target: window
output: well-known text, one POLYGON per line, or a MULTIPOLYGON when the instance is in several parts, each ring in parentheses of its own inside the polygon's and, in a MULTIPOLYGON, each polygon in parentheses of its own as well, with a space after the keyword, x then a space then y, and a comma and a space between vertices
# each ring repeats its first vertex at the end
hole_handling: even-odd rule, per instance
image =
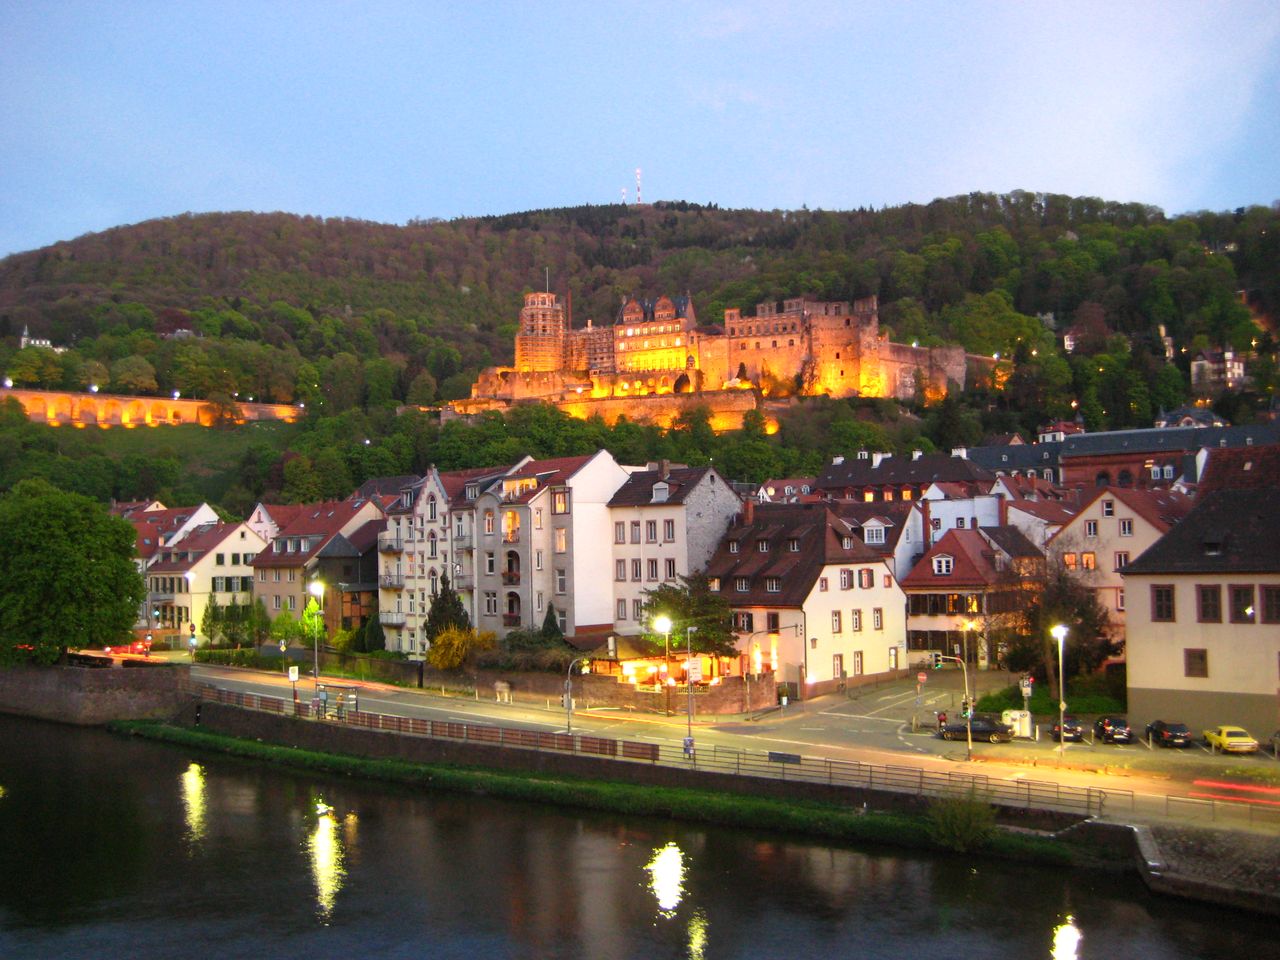
POLYGON ((544 567, 544 553, 542 549, 537 549, 534 554, 535 566, 535 570, 542 570, 544 567))
POLYGON ((730 541, 728 545, 728 552, 731 554, 735 554, 739 553, 739 545, 738 541, 730 541))
POLYGON ((1280 586, 1268 585, 1262 585, 1262 623, 1280 623, 1280 586))
POLYGON ((1247 585, 1230 585, 1230 605, 1231 623, 1253 623, 1255 619, 1254 596, 1255 590, 1253 584, 1247 585))
POLYGON ((1131 537, 1133 534, 1133 520, 1130 518, 1122 518, 1119 522, 1119 528, 1120 536, 1127 537, 1131 537))
POLYGON ((769 551, 769 543, 766 539, 761 539, 756 542, 757 552, 766 553, 769 551))
POLYGON ((487 535, 493 535, 495 528, 495 518, 493 510, 486 510, 483 515, 483 532, 487 535))
POLYGON ((736 592, 749 592, 749 578, 745 577, 735 577, 734 582, 736 592))
POLYGON ((646 542, 651 543, 657 543, 657 520, 648 520, 645 525, 646 542))
POLYGON ((287 600, 287 609, 291 611, 296 610, 296 597, 291 595, 286 598, 287 600))
POLYGON ((766 631, 777 633, 780 628, 780 614, 775 611, 766 612, 766 631))
POLYGON ((780 578, 776 577, 767 577, 765 582, 766 584, 766 592, 773 593, 780 593, 780 578))
POLYGON ((1184 648, 1184 676, 1191 678, 1208 678, 1207 649, 1199 648, 1184 648))
POLYGON ((965 529, 965 517, 957 517, 955 521, 955 525, 956 529, 965 529))
POLYGON ((659 571, 658 560, 655 558, 649 558, 646 565, 647 571, 647 580, 656 582, 658 579, 658 569, 659 571))
POLYGON ((540 590, 536 591, 535 600, 535 607, 536 611, 540 612, 544 610, 544 592, 540 590))
POLYGON ((555 592, 558 594, 564 594, 567 589, 567 578, 565 568, 557 568, 555 571, 555 592))
POLYGON ((1163 468, 1163 475, 1164 479, 1173 479, 1174 475, 1174 466, 1170 465, 1165 465, 1163 468))
POLYGON ((1129 563, 1129 552, 1116 552, 1114 555, 1114 567, 1115 571, 1122 571, 1129 563))
POLYGON ((616 521, 614 524, 614 544, 622 544, 626 542, 626 526, 624 521, 616 521))
POLYGON ((1092 552, 1084 552, 1080 554, 1080 565, 1082 570, 1096 570, 1096 555, 1092 552))
POLYGON ((874 573, 871 569, 863 568, 858 571, 858 584, 860 589, 871 589, 874 585, 874 573))
POLYGON ((634 581, 640 581, 642 577, 642 560, 638 558, 633 558, 631 562, 631 579, 634 581))
POLYGON ((626 561, 623 559, 617 559, 615 562, 615 581, 626 581, 626 561))
POLYGON ((953 558, 947 555, 934 556, 932 565, 934 574, 940 576, 946 576, 952 574, 953 564, 953 558))
POLYGON ((832 634, 838 634, 842 632, 842 616, 841 611, 837 610, 832 611, 832 634))
POLYGON ((1174 589, 1173 585, 1151 585, 1151 618, 1153 622, 1173 622, 1175 618, 1174 589))
POLYGON ((818 587, 820 592, 826 592, 828 589, 828 578, 824 577, 820 577, 818 583, 818 587))
POLYGON ((280 595, 273 595, 273 609, 278 611, 282 609, 282 599, 280 595))
POLYGON ((840 572, 840 589, 845 590, 851 589, 852 585, 852 577, 853 571, 846 569, 842 569, 840 572))
POLYGON ((851 611, 851 616, 850 620, 851 624, 851 630, 854 632, 859 632, 863 630, 862 619, 862 609, 855 609, 851 611))
POLYGON ((277 583, 281 581, 281 570, 277 568, 272 570, 272 581, 277 583))
POLYGON ((632 604, 632 609, 633 619, 638 622, 642 620, 643 616, 643 601, 639 599, 633 599, 632 604))
POLYGON ((873 630, 883 630, 883 613, 882 608, 873 608, 873 630))
POLYGON ((1064 553, 1062 559, 1064 568, 1068 570, 1075 570, 1077 566, 1077 555, 1073 552, 1067 552, 1069 553, 1064 553))
POLYGON ((1196 586, 1197 604, 1197 621, 1204 623, 1216 623, 1222 621, 1221 594, 1221 587, 1217 585, 1205 585, 1201 584, 1196 586))
POLYGON ((708 578, 708 589, 712 592, 720 592, 720 578, 716 577, 708 578))
POLYGON ((258 576, 257 578, 260 583, 266 583, 266 568, 262 568, 257 571, 258 576))
POLYGON ((497 592, 489 591, 484 592, 484 612, 488 615, 497 615, 498 609, 497 592))
POLYGON ((554 532, 554 552, 563 554, 567 552, 567 536, 568 530, 564 527, 557 527, 554 532))
POLYGON ((864 527, 864 536, 866 544, 885 544, 885 529, 880 526, 864 527))
POLYGON ((484 556, 485 566, 485 573, 491 575, 495 573, 495 554, 492 552, 486 552, 484 556))
POLYGON ((1116 610, 1123 611, 1126 609, 1125 604, 1125 591, 1121 588, 1117 592, 1116 610))
POLYGON ((936 531, 941 529, 941 518, 933 517, 931 520, 931 528, 936 531))
POLYGON ((1096 538, 1098 534, 1098 525, 1096 520, 1086 520, 1085 525, 1085 534, 1087 538, 1096 538))
POLYGON ((735 631, 738 632, 748 633, 753 632, 753 614, 750 612, 734 612, 735 631))
POLYGON ((663 538, 665 542, 672 542, 675 538, 675 521, 672 519, 663 520, 663 538))
POLYGON ((569 492, 566 488, 552 491, 551 498, 551 511, 553 515, 563 515, 570 513, 570 501, 569 492))
POLYGON ((534 509, 534 528, 537 530, 543 530, 543 511, 540 507, 534 509))
POLYGON ((616 619, 619 621, 623 621, 627 619, 627 603, 626 599, 618 599, 616 602, 616 619))
POLYGON ((1115 501, 1107 499, 1102 501, 1102 515, 1105 517, 1113 517, 1114 515, 1115 501))
POLYGON ((664 580, 674 580, 677 576, 676 560, 673 558, 665 558, 664 580))

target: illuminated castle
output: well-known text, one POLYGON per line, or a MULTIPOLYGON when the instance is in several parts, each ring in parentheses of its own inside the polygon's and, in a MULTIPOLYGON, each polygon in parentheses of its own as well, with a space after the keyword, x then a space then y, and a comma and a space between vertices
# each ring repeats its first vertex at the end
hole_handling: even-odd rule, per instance
MULTIPOLYGON (((803 297, 758 304, 752 316, 743 316, 738 309, 726 309, 723 328, 699 328, 691 298, 662 296, 653 301, 627 300, 613 325, 573 329, 557 296, 549 292, 526 293, 516 340, 514 366, 484 369, 473 386, 471 400, 453 404, 458 413, 469 413, 526 400, 544 400, 586 416, 581 404, 588 400, 652 398, 656 396, 697 393, 701 402, 717 408, 716 391, 756 391, 762 396, 813 395, 913 398, 921 391, 934 398, 942 396, 952 384, 963 388, 966 380, 966 355, 961 347, 923 348, 891 343, 879 333, 876 297, 852 302, 822 302, 803 297)), ((667 416, 640 408, 624 412, 634 419, 669 420, 667 416)))

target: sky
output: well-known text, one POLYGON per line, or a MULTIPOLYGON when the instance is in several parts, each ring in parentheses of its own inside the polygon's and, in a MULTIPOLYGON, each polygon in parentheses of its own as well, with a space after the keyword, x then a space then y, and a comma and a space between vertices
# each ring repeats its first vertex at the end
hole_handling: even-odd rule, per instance
POLYGON ((976 192, 1038 191, 1153 204, 1172 214, 1280 201, 1280 2, 985 2, 929 0, 797 2, 391 2, 5 0, 0 3, 0 257, 128 223, 194 211, 277 211, 388 222, 481 215, 637 199, 637 167, 644 201, 677 200, 759 209, 880 207, 976 192))

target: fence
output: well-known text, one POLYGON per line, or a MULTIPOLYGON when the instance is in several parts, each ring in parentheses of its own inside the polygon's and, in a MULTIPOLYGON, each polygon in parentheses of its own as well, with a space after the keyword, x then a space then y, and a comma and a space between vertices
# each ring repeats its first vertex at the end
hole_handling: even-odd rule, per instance
MULTIPOLYGON (((1008 808, 1062 812, 1085 817, 1133 809, 1133 792, 1064 786, 1053 782, 1007 780, 963 772, 933 773, 912 767, 874 764, 857 761, 807 757, 792 753, 754 752, 714 746, 686 754, 682 748, 646 742, 622 741, 582 734, 557 733, 347 710, 342 720, 347 725, 405 735, 478 743, 506 748, 587 755, 621 763, 661 764, 710 774, 814 784, 931 798, 968 796, 972 791, 993 804, 1008 808)), ((326 714, 316 713, 310 703, 220 689, 203 683, 194 690, 200 698, 248 709, 295 716, 304 719, 338 719, 331 705, 326 714)))

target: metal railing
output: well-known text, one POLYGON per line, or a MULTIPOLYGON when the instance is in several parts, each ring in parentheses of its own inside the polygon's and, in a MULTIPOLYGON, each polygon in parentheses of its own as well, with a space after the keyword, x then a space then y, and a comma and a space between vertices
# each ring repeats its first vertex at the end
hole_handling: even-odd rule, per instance
MULTIPOLYGON (((933 773, 912 767, 884 765, 775 752, 758 753, 714 746, 688 755, 679 747, 646 742, 621 741, 582 734, 551 733, 490 725, 431 720, 348 710, 343 720, 348 725, 406 735, 482 743, 512 748, 587 755, 625 762, 644 762, 708 773, 893 793, 921 797, 963 797, 975 792, 984 801, 1007 808, 1063 812, 1090 817, 1117 810, 1133 810, 1132 792, 1073 787, 1051 782, 1007 780, 963 772, 933 773)), ((311 703, 225 690, 202 684, 195 688, 199 697, 239 707, 313 719, 311 703)))

